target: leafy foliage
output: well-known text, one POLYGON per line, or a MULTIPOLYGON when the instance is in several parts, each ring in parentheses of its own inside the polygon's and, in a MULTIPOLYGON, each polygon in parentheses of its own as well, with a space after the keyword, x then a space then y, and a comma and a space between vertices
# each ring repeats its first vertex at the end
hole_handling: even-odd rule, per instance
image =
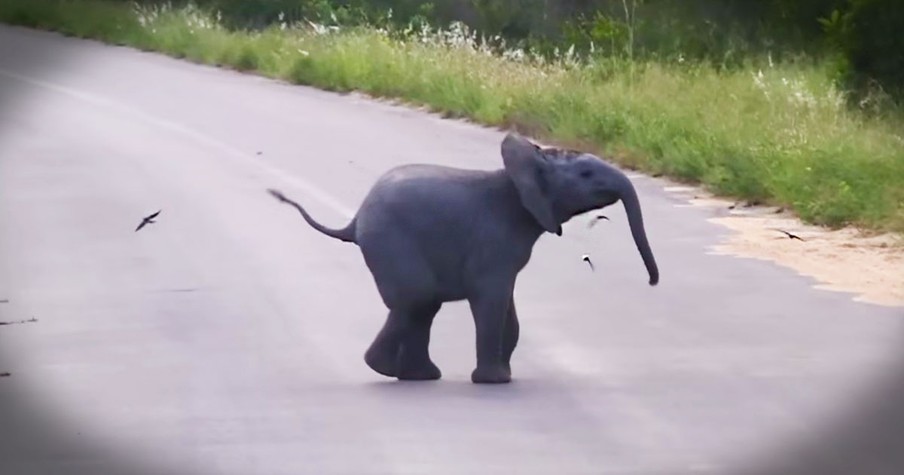
POLYGON ((857 92, 857 96, 863 101, 870 93, 883 92, 890 97, 904 98, 904 9, 898 0, 849 0, 844 11, 837 9, 825 18, 821 18, 820 22, 835 47, 841 54, 843 59, 840 65, 840 76, 851 89, 857 92))

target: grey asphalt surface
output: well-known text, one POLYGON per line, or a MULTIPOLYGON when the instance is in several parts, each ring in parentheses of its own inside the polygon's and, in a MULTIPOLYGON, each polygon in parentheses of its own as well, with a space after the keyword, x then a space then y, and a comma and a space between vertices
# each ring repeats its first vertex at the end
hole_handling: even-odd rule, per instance
POLYGON ((842 414, 866 400, 868 390, 900 360, 903 310, 857 303, 847 294, 815 290, 811 280, 768 262, 712 255, 708 248, 730 232, 705 220, 721 211, 681 206, 686 200, 651 177, 636 176, 650 241, 663 276, 658 287, 649 287, 620 203, 603 212, 612 219, 587 229, 588 214, 565 224, 563 237, 545 234, 519 279, 515 294, 522 325, 510 386, 477 386, 468 381, 475 362, 473 324, 466 303, 445 304, 435 323, 430 351, 445 377, 434 383, 399 383, 370 371, 362 357, 386 313, 357 248, 322 236, 264 191, 279 187, 328 225, 344 225, 378 175, 397 164, 422 162, 481 169, 501 168, 498 149, 503 133, 349 95, 337 95, 127 49, 2 26, 0 40, 0 322, 36 318, 35 322, 0 326, 0 381, 0 473, 370 474, 585 473, 608 474, 736 473, 737 467, 771 457, 795 443, 821 437, 842 414), (134 233, 142 217, 160 209, 158 221, 134 233), (580 257, 591 254, 596 273, 580 257))

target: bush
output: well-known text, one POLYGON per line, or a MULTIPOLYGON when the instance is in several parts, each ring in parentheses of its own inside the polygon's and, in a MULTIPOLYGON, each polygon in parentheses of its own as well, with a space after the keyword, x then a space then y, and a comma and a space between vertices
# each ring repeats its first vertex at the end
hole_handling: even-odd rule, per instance
POLYGON ((847 86, 862 95, 870 92, 877 85, 891 96, 901 100, 904 96, 904 32, 904 10, 899 0, 849 0, 848 10, 842 14, 837 10, 827 19, 822 22, 833 42, 843 56, 841 67, 841 75, 847 86))

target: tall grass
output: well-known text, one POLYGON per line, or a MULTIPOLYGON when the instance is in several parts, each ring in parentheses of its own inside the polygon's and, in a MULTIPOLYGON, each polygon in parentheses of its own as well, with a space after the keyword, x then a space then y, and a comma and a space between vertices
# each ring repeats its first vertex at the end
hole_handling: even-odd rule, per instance
POLYGON ((552 61, 481 40, 460 25, 437 31, 422 23, 403 32, 364 27, 346 28, 309 23, 279 24, 261 31, 230 31, 222 26, 216 15, 193 7, 138 7, 99 1, 5 0, 0 6, 0 20, 149 49, 210 64, 224 65, 331 90, 358 90, 380 96, 400 98, 490 125, 516 126, 540 138, 605 154, 625 165, 702 184, 719 193, 753 201, 792 207, 805 221, 832 226, 852 224, 879 231, 904 231, 904 121, 899 113, 869 114, 847 108, 843 94, 833 85, 829 66, 806 61, 774 63, 768 59, 749 59, 745 67, 722 71, 702 63, 637 61, 601 57, 586 63, 565 52, 552 61))

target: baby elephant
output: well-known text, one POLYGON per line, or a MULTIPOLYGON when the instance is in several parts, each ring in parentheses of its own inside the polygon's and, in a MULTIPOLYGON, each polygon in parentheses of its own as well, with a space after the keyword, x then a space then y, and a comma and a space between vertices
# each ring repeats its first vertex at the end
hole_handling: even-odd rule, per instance
POLYGON ((342 229, 330 229, 317 222, 299 205, 276 190, 269 190, 274 197, 295 207, 309 225, 328 236, 358 245, 390 315, 365 354, 365 361, 375 372, 402 380, 439 380, 441 371, 430 359, 428 347, 433 319, 444 302, 468 299, 476 327, 477 366, 471 376, 473 383, 505 383, 511 380, 510 360, 519 336, 519 324, 512 295, 517 275, 529 261, 534 244, 545 231, 561 235, 561 225, 574 216, 623 201, 634 241, 648 272, 650 285, 657 285, 659 273, 644 231, 641 209, 633 185, 623 173, 594 155, 559 149, 544 149, 511 132, 500 145, 504 168, 494 171, 467 170, 431 165, 404 165, 388 171, 375 183, 350 224, 342 229))

